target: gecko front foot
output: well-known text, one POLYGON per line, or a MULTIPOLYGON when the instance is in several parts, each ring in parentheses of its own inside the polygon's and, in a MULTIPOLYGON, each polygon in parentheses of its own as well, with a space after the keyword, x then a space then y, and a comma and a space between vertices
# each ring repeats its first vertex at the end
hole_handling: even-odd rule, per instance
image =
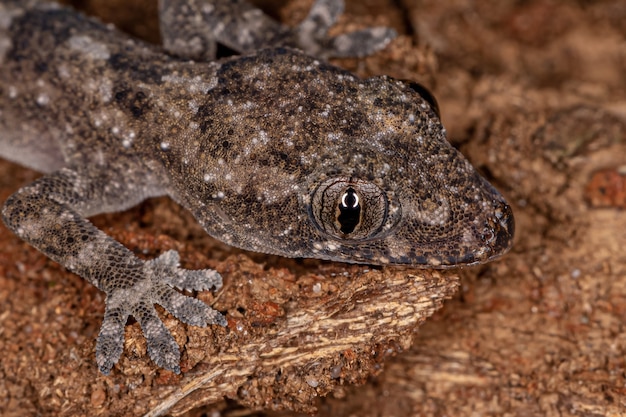
POLYGON ((128 277, 134 284, 129 287, 115 287, 107 289, 106 308, 103 322, 96 346, 96 361, 102 373, 108 375, 112 367, 118 361, 123 349, 124 329, 127 319, 131 315, 139 322, 147 342, 148 353, 153 361, 160 367, 180 373, 179 361, 180 357, 179 349, 173 337, 158 316, 154 305, 159 304, 178 319, 185 323, 203 327, 210 324, 228 325, 222 314, 200 301, 177 292, 173 287, 186 290, 207 290, 213 287, 218 290, 222 285, 221 276, 214 270, 187 270, 179 268, 179 257, 177 251, 168 251, 155 259, 143 262, 142 268, 136 271, 141 277, 128 277))
POLYGON ((385 27, 374 27, 333 36, 328 35, 329 30, 336 22, 344 9, 344 0, 317 0, 313 5, 306 19, 295 28, 298 46, 311 55, 324 58, 335 57, 364 57, 384 48, 387 44, 397 36, 396 30, 385 27))

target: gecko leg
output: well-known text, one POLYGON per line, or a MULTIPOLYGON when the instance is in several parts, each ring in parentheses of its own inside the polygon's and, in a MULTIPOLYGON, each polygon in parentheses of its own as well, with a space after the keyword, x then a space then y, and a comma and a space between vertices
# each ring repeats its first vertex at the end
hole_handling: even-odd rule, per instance
POLYGON ((240 53, 252 53, 264 48, 283 47, 299 48, 311 55, 322 58, 337 57, 357 57, 366 56, 384 48, 397 34, 393 29, 384 27, 374 27, 330 37, 327 32, 334 25, 344 9, 344 0, 316 0, 306 19, 293 29, 274 20, 244 0, 160 0, 159 6, 161 32, 164 48, 171 54, 185 58, 208 61, 215 58, 216 42, 224 45, 240 53))
POLYGON ((97 207, 113 209, 118 199, 120 207, 129 203, 124 194, 133 192, 133 188, 118 189, 110 177, 111 173, 84 176, 70 169, 63 169, 39 179, 18 191, 7 200, 2 210, 2 217, 8 228, 49 257, 85 279, 106 293, 106 309, 96 348, 96 359, 101 372, 107 375, 122 353, 126 320, 132 315, 140 324, 147 341, 149 355, 158 366, 179 373, 179 349, 172 336, 158 316, 154 305, 159 304, 181 321, 198 326, 212 324, 227 325, 222 315, 200 301, 177 292, 174 288, 189 290, 204 290, 222 287, 222 278, 217 272, 210 270, 189 271, 178 267, 179 256, 175 251, 166 252, 156 259, 145 261, 138 258, 124 246, 95 227, 85 217, 100 211, 97 207))

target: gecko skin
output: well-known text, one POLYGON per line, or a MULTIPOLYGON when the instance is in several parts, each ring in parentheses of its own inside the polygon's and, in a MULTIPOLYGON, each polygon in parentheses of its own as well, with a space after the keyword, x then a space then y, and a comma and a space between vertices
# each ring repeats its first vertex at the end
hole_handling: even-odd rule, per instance
POLYGON ((203 290, 221 287, 221 276, 212 270, 189 271, 178 267, 178 254, 172 250, 153 260, 142 260, 85 219, 98 213, 124 210, 149 197, 167 195, 191 211, 208 234, 231 245, 249 250, 291 257, 307 257, 354 263, 440 268, 483 263, 503 255, 511 245, 514 227, 512 212, 503 198, 447 141, 434 100, 419 86, 382 76, 364 79, 322 61, 318 57, 365 55, 383 47, 395 35, 389 29, 375 28, 329 38, 325 34, 342 10, 342 1, 317 0, 308 18, 296 29, 285 28, 242 1, 163 1, 160 6, 162 32, 166 50, 134 40, 110 27, 57 5, 28 0, 0 0, 0 155, 46 174, 13 194, 2 207, 3 221, 18 236, 106 293, 106 311, 96 347, 96 360, 101 371, 107 375, 122 353, 125 325, 129 315, 136 317, 146 337, 150 356, 157 365, 179 373, 179 348, 157 315, 154 305, 159 304, 180 320, 193 325, 227 324, 222 314, 174 289, 203 290), (217 41, 247 55, 210 62, 217 41), (307 50, 309 54, 278 46, 283 44, 307 50))

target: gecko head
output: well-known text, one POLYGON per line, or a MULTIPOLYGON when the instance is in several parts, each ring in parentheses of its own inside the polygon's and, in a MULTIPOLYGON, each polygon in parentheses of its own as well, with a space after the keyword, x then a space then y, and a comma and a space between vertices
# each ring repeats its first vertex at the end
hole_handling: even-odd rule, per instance
POLYGON ((195 125, 206 126, 207 140, 197 140, 183 150, 187 160, 199 160, 200 164, 180 164, 185 184, 177 188, 188 191, 188 205, 209 233, 232 245, 255 251, 294 257, 308 257, 355 263, 408 265, 416 267, 437 268, 484 263, 503 255, 511 247, 514 230, 513 213, 502 195, 477 172, 461 153, 448 143, 435 99, 421 86, 384 77, 360 79, 350 73, 295 51, 281 49, 262 51, 255 55, 230 61, 219 68, 217 87, 209 92, 210 105, 201 106, 195 125))
POLYGON ((500 193, 480 175, 464 157, 446 141, 446 130, 441 125, 438 105, 433 95, 420 84, 394 80, 387 77, 376 77, 365 81, 359 98, 367 113, 364 119, 372 134, 363 141, 353 140, 348 158, 343 161, 344 170, 316 181, 308 205, 310 219, 325 238, 313 243, 313 250, 323 257, 337 260, 443 268, 484 263, 500 257, 511 248, 514 232, 514 218, 510 207, 500 193))
POLYGON ((316 181, 310 194, 309 217, 325 238, 313 243, 313 250, 320 256, 335 260, 366 262, 378 264, 405 264, 419 267, 444 268, 485 263, 501 256, 511 248, 514 234, 514 218, 511 208, 500 193, 474 169, 464 156, 447 142, 445 129, 441 126, 438 105, 433 95, 420 84, 394 80, 387 77, 374 77, 365 83, 371 89, 360 99, 368 108, 370 130, 375 134, 361 143, 353 141, 350 162, 344 161, 345 171, 316 181))

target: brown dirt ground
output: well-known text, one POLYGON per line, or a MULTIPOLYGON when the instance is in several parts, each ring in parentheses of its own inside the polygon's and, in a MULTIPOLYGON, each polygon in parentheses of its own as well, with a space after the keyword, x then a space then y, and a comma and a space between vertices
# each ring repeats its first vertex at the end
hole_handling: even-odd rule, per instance
MULTIPOLYGON (((225 288, 218 293, 201 293, 199 297, 227 314, 229 329, 187 327, 162 314, 183 350, 184 378, 155 368, 146 355, 145 344, 136 323, 127 326, 125 352, 109 378, 97 373, 94 356, 95 340, 103 313, 103 294, 23 243, 0 225, 0 397, 1 416, 87 415, 284 416, 316 413, 320 416, 585 416, 626 415, 626 68, 626 3, 622 1, 490 0, 480 1, 350 0, 337 32, 373 25, 393 26, 402 34, 389 48, 369 58, 335 61, 362 76, 381 74, 419 81, 435 91, 452 142, 509 198, 517 219, 515 248, 502 260, 483 266, 445 273, 290 260, 234 250, 207 237, 188 213, 166 199, 151 200, 127 212, 94 218, 96 224, 142 256, 152 257, 172 247, 180 251, 185 268, 215 267, 225 278, 225 288)), ((93 0, 84 9, 147 39, 156 40, 156 3, 145 0, 93 0)), ((39 174, 0 160, 0 201, 39 174)), ((263 7, 290 25, 305 16, 311 0, 266 1, 263 7)))

